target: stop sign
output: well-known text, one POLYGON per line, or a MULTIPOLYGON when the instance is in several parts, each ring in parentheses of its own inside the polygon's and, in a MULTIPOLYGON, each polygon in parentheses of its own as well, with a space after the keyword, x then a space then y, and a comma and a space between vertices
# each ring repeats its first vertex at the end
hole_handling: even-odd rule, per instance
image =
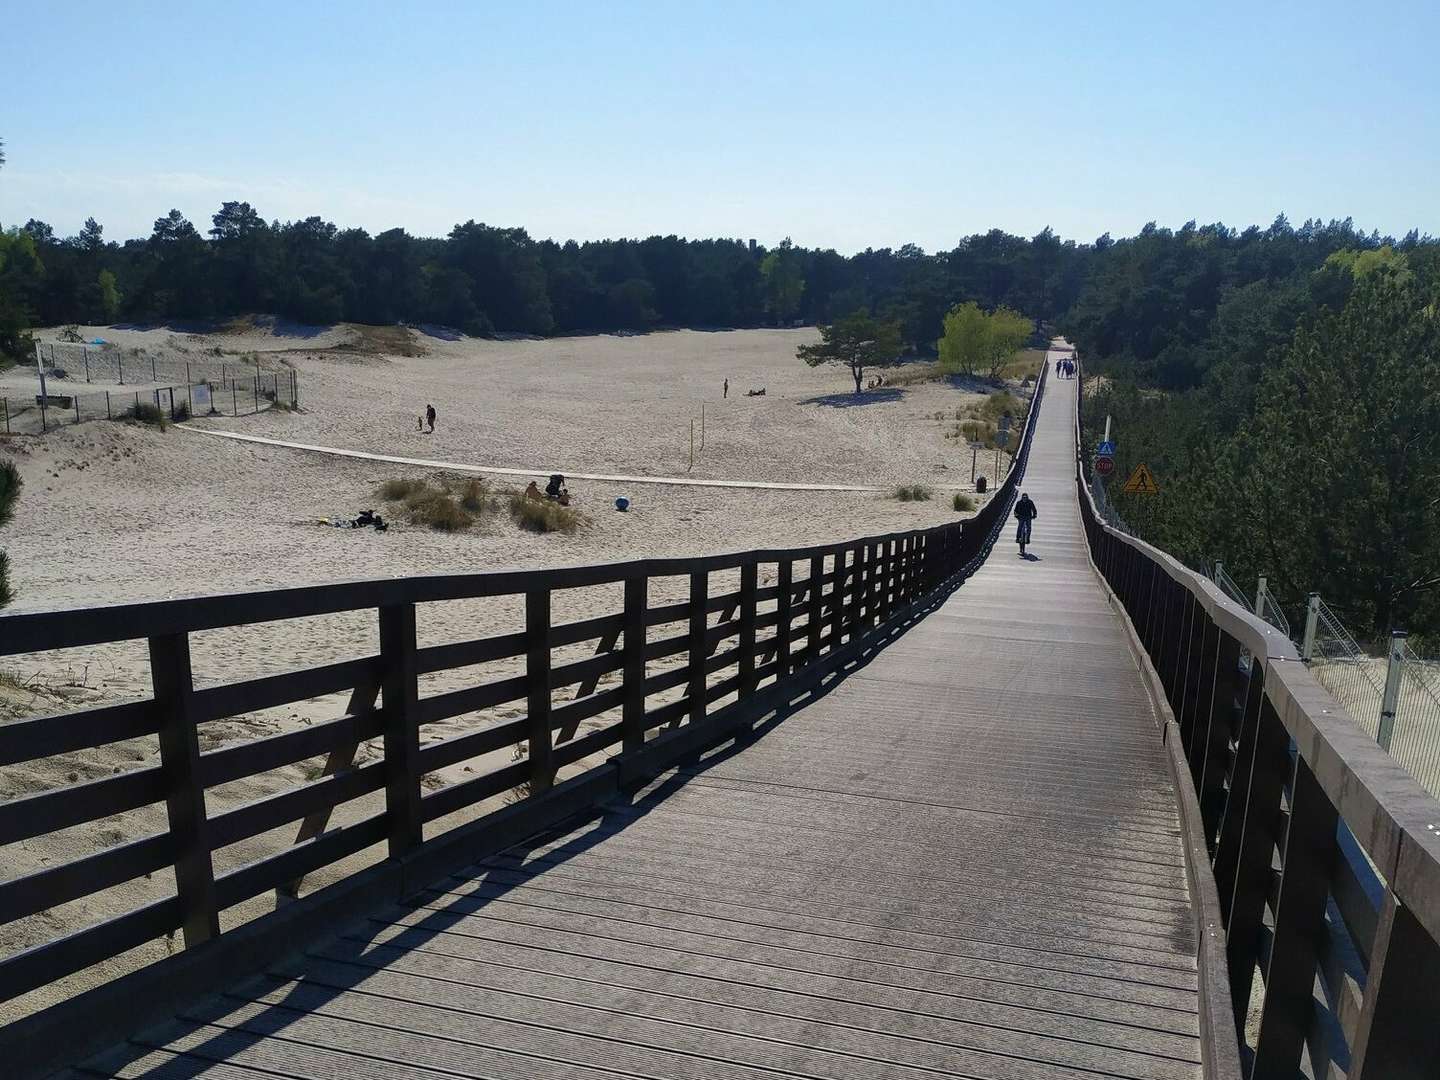
POLYGON ((1114 461, 1112 457, 1106 456, 1097 456, 1094 461, 1094 471, 1101 476, 1106 476, 1112 473, 1114 468, 1114 461))

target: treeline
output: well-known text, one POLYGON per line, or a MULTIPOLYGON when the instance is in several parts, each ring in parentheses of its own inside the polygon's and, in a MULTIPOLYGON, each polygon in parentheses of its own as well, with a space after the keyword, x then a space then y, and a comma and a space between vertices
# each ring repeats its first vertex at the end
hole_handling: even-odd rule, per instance
POLYGON ((1198 568, 1219 560, 1248 589, 1262 573, 1297 627, 1309 592, 1316 589, 1358 635, 1379 637, 1392 628, 1440 635, 1440 242, 1412 233, 1398 241, 1357 231, 1349 221, 1293 228, 1281 218, 1268 229, 1235 233, 1219 228, 1149 229, 1108 249, 1060 326, 1080 347, 1089 376, 1102 376, 1085 405, 1088 433, 1097 436, 1109 414, 1119 450, 1111 497, 1120 513, 1141 535, 1198 568), (1159 496, 1124 496, 1117 482, 1140 460, 1157 473, 1159 496))
POLYGON ((657 326, 736 327, 827 322, 859 310, 898 324, 908 350, 933 351, 946 310, 962 299, 1020 310, 1038 319, 1052 318, 1070 306, 1083 284, 1094 246, 1061 240, 1049 229, 1030 239, 995 230, 964 239, 951 251, 929 254, 912 245, 843 256, 832 250, 796 247, 787 240, 772 248, 740 240, 692 240, 671 236, 576 243, 533 239, 523 228, 499 228, 471 221, 455 226, 445 238, 420 238, 396 228, 373 236, 361 229, 342 229, 317 217, 291 222, 266 222, 248 202, 226 202, 203 232, 176 210, 157 220, 149 237, 114 244, 92 218, 75 237, 58 237, 49 225, 36 219, 6 232, 0 274, 0 317, 10 332, 0 331, 0 349, 14 353, 20 325, 198 320, 269 312, 302 323, 440 324, 474 334, 642 330, 657 326))

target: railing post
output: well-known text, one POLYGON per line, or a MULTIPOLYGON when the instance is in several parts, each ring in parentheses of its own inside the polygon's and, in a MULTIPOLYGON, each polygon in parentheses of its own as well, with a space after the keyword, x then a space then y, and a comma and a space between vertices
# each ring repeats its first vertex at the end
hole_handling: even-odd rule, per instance
POLYGON ((174 867, 184 943, 189 948, 219 935, 218 911, 204 789, 198 776, 199 758, 198 736, 193 713, 193 682, 188 634, 182 632, 151 637, 148 641, 155 706, 160 715, 159 748, 166 793, 167 818, 175 855, 174 867))
POLYGON ((1289 736, 1268 697, 1263 693, 1248 761, 1243 752, 1232 780, 1231 803, 1240 798, 1243 817, 1234 864, 1233 884, 1226 924, 1228 966, 1237 1031, 1245 1029, 1254 971, 1259 954, 1264 911, 1271 884, 1271 868, 1278 837, 1277 826, 1281 817, 1281 798, 1288 761, 1289 736))
POLYGON ((741 650, 739 658, 739 692, 742 697, 753 693, 756 688, 756 627, 758 563, 748 560, 741 568, 741 577, 739 607, 739 642, 741 650))
POLYGON ((777 680, 786 678, 790 669, 791 637, 791 627, 793 600, 793 565, 790 558, 782 558, 777 567, 777 585, 778 589, 777 606, 776 649, 777 680))
POLYGON ((830 618, 831 626, 831 649, 832 653, 840 647, 844 626, 845 598, 845 582, 847 571, 846 564, 849 550, 841 546, 835 550, 833 557, 833 575, 830 618))
POLYGON ((708 656, 707 631, 708 574, 704 571, 691 572, 689 586, 689 605, 688 659, 689 671, 688 689, 689 701, 689 721, 693 724, 705 719, 707 684, 705 665, 708 656))
MULTIPOLYGON (((526 639, 527 719, 528 758, 530 766, 530 791, 533 796, 547 790, 552 784, 554 775, 550 677, 551 669, 550 629, 551 617, 551 596, 549 588, 539 587, 525 593, 526 639)), ((628 708, 631 687, 627 677, 625 703, 628 708)), ((629 730, 627 725, 623 731, 628 746, 629 730)), ((625 643, 627 651, 631 643, 628 634, 625 643)))
POLYGON ((820 655, 821 628, 823 596, 824 556, 811 556, 809 574, 809 611, 807 632, 808 638, 808 654, 807 663, 816 663, 820 655))
POLYGON ((418 714, 418 673, 416 651, 416 613, 414 603, 403 603, 379 608, 379 634, 383 675, 381 679, 388 852, 393 859, 420 845, 422 839, 421 791, 420 787, 418 714))
POLYGON ((1203 828, 1212 856, 1217 852, 1219 831, 1225 809, 1225 784, 1230 763, 1230 744, 1244 725, 1251 685, 1249 676, 1240 667, 1240 647, 1237 640, 1217 629, 1220 636, 1216 644, 1213 686, 1207 710, 1195 732, 1191 763, 1201 810, 1203 828))
POLYGON ((1320 599, 1320 593, 1312 592, 1308 595, 1306 619, 1302 644, 1301 658, 1308 664, 1313 661, 1315 644, 1317 635, 1320 599))
POLYGON ((1440 945, 1430 936, 1407 906, 1389 889, 1385 897, 1374 942, 1359 1023, 1353 1044, 1348 1080, 1423 1080, 1434 1075, 1435 1062, 1440 1056, 1440 1026, 1435 1023, 1435 1003, 1440 1000, 1440 945))
POLYGON ((1264 976, 1264 997, 1251 1077, 1296 1076, 1314 1011, 1313 994, 1319 944, 1323 939, 1327 901, 1336 851, 1337 812, 1301 755, 1296 754, 1292 776, 1290 806, 1279 889, 1274 916, 1274 935, 1264 976))
POLYGON ((1404 653, 1407 633, 1403 631, 1392 631, 1387 664, 1387 672, 1377 736, 1378 744, 1388 752, 1393 738, 1404 659, 1404 653))
MULTIPOLYGON (((627 755, 643 750, 646 740, 645 705, 645 685, 646 671, 645 652, 646 638, 645 615, 648 599, 648 578, 638 575, 625 578, 623 585, 623 627, 622 660, 623 693, 622 708, 622 751, 627 755)), ((693 663, 690 675, 693 680, 695 669, 693 663)))
POLYGON ((1257 587, 1253 610, 1256 615, 1264 620, 1264 602, 1268 589, 1267 577, 1264 575, 1260 575, 1257 580, 1257 587))

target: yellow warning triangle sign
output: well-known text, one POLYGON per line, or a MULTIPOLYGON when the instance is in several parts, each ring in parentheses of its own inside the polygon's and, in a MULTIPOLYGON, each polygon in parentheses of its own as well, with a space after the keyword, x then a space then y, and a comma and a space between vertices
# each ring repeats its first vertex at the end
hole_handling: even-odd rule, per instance
POLYGON ((1123 492, 1129 494, 1158 494, 1159 489, 1153 475, 1144 463, 1139 463, 1133 471, 1122 488, 1123 492))

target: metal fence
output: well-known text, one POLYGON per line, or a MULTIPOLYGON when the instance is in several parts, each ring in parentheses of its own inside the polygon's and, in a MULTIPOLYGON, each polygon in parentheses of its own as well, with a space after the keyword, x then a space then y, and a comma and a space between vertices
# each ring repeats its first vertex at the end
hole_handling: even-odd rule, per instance
POLYGON ((6 434, 41 434, 60 426, 93 420, 145 418, 151 408, 158 409, 161 417, 176 421, 202 414, 236 416, 255 413, 274 407, 293 408, 298 405, 298 377, 292 368, 277 372, 253 373, 220 381, 203 380, 192 384, 138 387, 124 390, 94 390, 66 379, 54 379, 47 374, 45 393, 40 393, 38 379, 32 393, 22 393, 12 388, 0 389, 0 421, 6 434))
POLYGON ((120 385, 192 385, 210 380, 225 385, 232 380, 240 382, 253 375, 269 376, 277 371, 283 374, 289 367, 266 353, 251 353, 243 357, 232 354, 209 353, 188 357, 156 354, 142 347, 125 348, 112 343, 43 342, 36 344, 36 363, 46 366, 48 378, 57 369, 65 380, 77 383, 120 385))

